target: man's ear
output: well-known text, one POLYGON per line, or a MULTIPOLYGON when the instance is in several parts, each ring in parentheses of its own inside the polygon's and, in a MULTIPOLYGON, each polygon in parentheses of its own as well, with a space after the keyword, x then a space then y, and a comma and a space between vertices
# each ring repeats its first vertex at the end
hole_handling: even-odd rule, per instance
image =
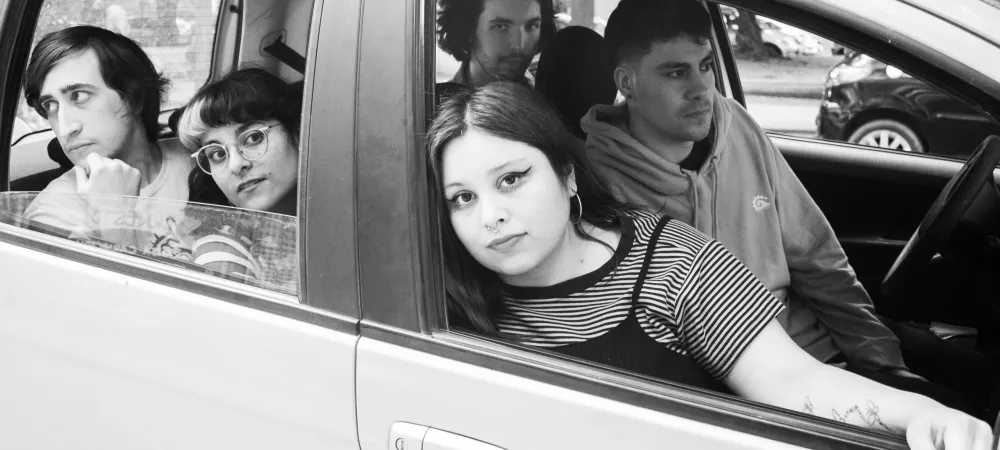
POLYGON ((631 100, 634 96, 635 72, 629 67, 625 65, 619 65, 614 72, 614 78, 617 88, 625 98, 631 100))

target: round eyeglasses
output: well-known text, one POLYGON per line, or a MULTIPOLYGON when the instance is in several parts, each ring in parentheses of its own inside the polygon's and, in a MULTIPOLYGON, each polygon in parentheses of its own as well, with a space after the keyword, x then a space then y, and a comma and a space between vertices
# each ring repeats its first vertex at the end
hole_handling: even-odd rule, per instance
POLYGON ((261 158, 268 150, 268 130, 281 124, 274 124, 260 128, 247 130, 240 134, 235 140, 220 144, 214 143, 206 145, 198 149, 191 157, 195 159, 199 168, 207 174, 211 175, 213 171, 222 169, 227 165, 229 157, 229 145, 233 143, 239 155, 247 161, 255 161, 261 158))

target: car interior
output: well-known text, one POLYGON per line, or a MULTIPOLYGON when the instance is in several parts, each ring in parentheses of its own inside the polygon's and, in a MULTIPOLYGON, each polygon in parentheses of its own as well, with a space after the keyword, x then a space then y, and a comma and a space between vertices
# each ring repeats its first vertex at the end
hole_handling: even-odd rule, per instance
MULTIPOLYGON (((1000 136, 986 138, 966 162, 930 156, 896 153, 800 137, 774 135, 770 136, 834 228, 859 278, 874 300, 878 314, 929 328, 945 338, 986 355, 1000 357, 1000 223, 1000 170, 1000 136)), ((276 74, 291 82, 304 83, 305 54, 313 11, 311 0, 287 0, 277 7, 270 2, 223 3, 213 48, 211 80, 234 68, 252 64, 276 74)), ((943 89, 994 119, 1000 118, 1000 100, 917 55, 905 53, 874 36, 786 7, 759 2, 760 11, 803 29, 833 39, 847 47, 865 51, 943 89)), ((551 102, 568 123, 595 104, 614 100, 616 92, 594 89, 590 80, 606 79, 607 66, 598 64, 601 41, 582 33, 573 39, 544 50, 541 57, 572 62, 539 73, 538 83, 561 88, 548 91, 551 102)), ((40 144, 55 167, 9 181, 9 191, 39 191, 73 166, 54 137, 40 144)), ((737 65, 728 49, 718 52, 729 94, 745 105, 737 65)), ((163 110, 161 140, 177 138, 176 123, 183 109, 163 110)), ((708 2, 721 44, 729 46, 717 3, 708 2)), ((992 417, 1000 406, 1000 391, 982 393, 993 397, 992 417)))

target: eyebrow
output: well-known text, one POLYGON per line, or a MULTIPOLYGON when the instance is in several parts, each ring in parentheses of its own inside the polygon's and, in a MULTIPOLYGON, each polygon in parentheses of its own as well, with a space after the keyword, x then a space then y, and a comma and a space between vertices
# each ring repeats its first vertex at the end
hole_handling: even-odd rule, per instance
MULTIPOLYGON (((244 132, 253 127, 263 127, 267 126, 262 123, 264 122, 247 122, 240 126, 235 130, 235 134, 237 138, 244 132)), ((202 146, 213 144, 221 144, 222 142, 216 139, 212 139, 207 141, 202 142, 202 146)))
MULTIPOLYGON (((677 69, 690 67, 689 63, 680 62, 676 62, 668 61, 661 64, 657 66, 657 70, 677 69)), ((702 65, 715 59, 715 51, 713 50, 706 56, 700 61, 699 65, 702 65)))
MULTIPOLYGON (((491 169, 486 173, 491 176, 503 171, 503 170, 512 165, 521 162, 528 161, 524 158, 520 158, 513 160, 509 161, 491 169)), ((457 182, 446 184, 445 189, 455 186, 461 185, 463 183, 457 182)))
MULTIPOLYGON (((79 90, 86 89, 93 90, 97 90, 96 86, 86 83, 75 83, 63 87, 59 89, 60 94, 66 95, 65 94, 79 90)), ((38 101, 39 105, 48 101, 55 98, 50 94, 44 94, 39 97, 38 101)))

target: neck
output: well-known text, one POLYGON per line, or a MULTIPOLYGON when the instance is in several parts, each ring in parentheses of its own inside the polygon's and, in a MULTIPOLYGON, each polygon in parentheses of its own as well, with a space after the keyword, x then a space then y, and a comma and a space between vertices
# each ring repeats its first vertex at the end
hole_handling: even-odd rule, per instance
POLYGON ((524 274, 513 276, 501 276, 502 280, 507 284, 515 286, 536 287, 548 287, 575 278, 579 277, 598 269, 612 256, 620 238, 620 234, 598 228, 584 221, 583 228, 588 234, 610 246, 611 250, 599 243, 584 239, 577 234, 572 224, 568 224, 560 242, 549 256, 536 268, 524 274))
POLYGON ((156 142, 149 142, 146 137, 145 133, 141 131, 133 134, 126 144, 128 147, 121 158, 123 162, 140 171, 140 189, 149 185, 158 175, 162 165, 162 153, 159 146, 156 142))
POLYGON ((647 148, 662 158, 674 164, 678 164, 688 157, 692 150, 694 145, 694 141, 687 141, 679 140, 666 136, 650 123, 642 118, 641 114, 633 114, 630 106, 630 111, 627 124, 629 134, 647 148))
POLYGON ((297 189, 293 189, 280 201, 269 212, 293 216, 297 216, 297 210, 298 198, 297 189))

